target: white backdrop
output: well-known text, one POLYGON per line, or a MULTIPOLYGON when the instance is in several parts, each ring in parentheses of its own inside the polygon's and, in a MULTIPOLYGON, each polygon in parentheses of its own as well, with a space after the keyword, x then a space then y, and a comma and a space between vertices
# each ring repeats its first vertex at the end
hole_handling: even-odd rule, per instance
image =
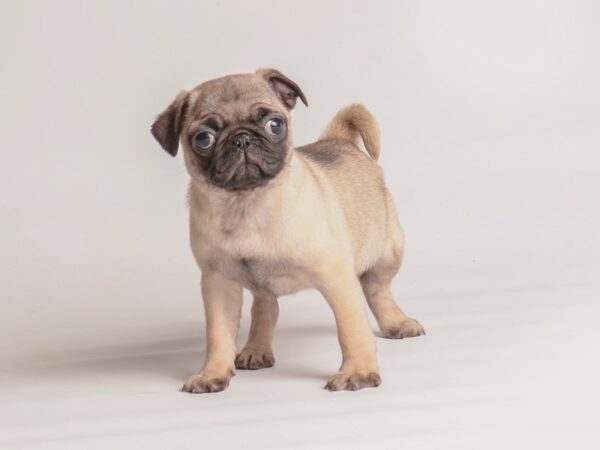
MULTIPOLYGON (((197 273, 188 246, 185 190, 187 179, 181 155, 172 160, 149 135, 150 123, 178 92, 215 76, 267 67, 278 68, 302 86, 311 107, 296 106, 293 125, 297 145, 314 140, 337 109, 351 102, 364 102, 381 123, 383 142, 381 163, 407 235, 407 256, 394 288, 399 301, 435 335, 435 324, 443 328, 448 313, 468 318, 487 307, 503 315, 503 305, 529 305, 532 317, 544 316, 546 305, 563 318, 562 307, 578 308, 577 297, 569 289, 587 289, 587 300, 597 298, 600 243, 600 4, 595 1, 301 1, 247 1, 111 1, 1 2, 0 7, 0 288, 0 360, 6 368, 105 355, 121 357, 135 351, 181 351, 182 347, 200 349, 203 326, 197 273), (546 293, 494 302, 490 294, 529 291, 546 293), (469 303, 454 300, 469 295, 469 303)), ((314 292, 282 300, 282 328, 309 326, 315 314, 332 327, 330 312, 314 292), (286 317, 307 317, 297 324, 286 317)), ((185 375, 179 372, 167 382, 177 388, 185 375)), ((199 355, 185 367, 199 366, 199 355)), ((574 318, 585 315, 582 310, 572 310, 574 318)))

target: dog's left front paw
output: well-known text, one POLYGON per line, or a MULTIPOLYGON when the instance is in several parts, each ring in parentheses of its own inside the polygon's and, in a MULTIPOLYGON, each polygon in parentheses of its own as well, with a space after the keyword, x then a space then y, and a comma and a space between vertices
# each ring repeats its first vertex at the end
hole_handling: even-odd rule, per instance
POLYGON ((331 377, 326 384, 325 389, 332 391, 348 390, 353 391, 369 387, 378 387, 381 383, 381 378, 377 372, 371 372, 367 374, 362 374, 354 372, 346 372, 340 371, 331 377))
POLYGON ((192 376, 185 383, 181 390, 185 392, 194 393, 210 393, 222 391, 228 387, 231 376, 229 373, 221 376, 210 376, 204 373, 200 373, 192 376))

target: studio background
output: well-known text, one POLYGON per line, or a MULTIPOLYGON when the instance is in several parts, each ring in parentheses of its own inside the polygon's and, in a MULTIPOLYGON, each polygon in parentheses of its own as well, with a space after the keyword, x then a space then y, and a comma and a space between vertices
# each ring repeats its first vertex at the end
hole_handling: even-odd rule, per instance
MULTIPOLYGON (((391 448, 401 441, 413 448, 463 448, 484 443, 489 448, 528 443, 592 445, 598 437, 592 426, 598 369, 596 317, 598 312, 600 229, 600 3, 593 1, 380 1, 257 1, 32 1, 0 3, 0 284, 1 444, 26 448, 149 445, 191 448, 199 442, 258 447, 391 448), (150 124, 178 93, 212 77, 275 66, 301 86, 311 106, 296 105, 292 123, 296 145, 314 141, 338 109, 352 102, 363 102, 379 121, 383 139, 381 163, 408 239, 405 261, 393 289, 399 304, 427 328, 427 337, 396 342, 377 340, 384 384, 377 390, 339 395, 321 392, 327 374, 336 371, 340 360, 332 314, 319 294, 311 291, 281 299, 281 319, 275 338, 277 366, 271 371, 237 373, 228 392, 214 396, 187 396, 176 391, 188 375, 201 368, 204 330, 198 271, 189 249, 185 192, 188 179, 181 155, 173 159, 150 136, 150 124)), ((246 304, 240 341, 249 327, 246 304)))

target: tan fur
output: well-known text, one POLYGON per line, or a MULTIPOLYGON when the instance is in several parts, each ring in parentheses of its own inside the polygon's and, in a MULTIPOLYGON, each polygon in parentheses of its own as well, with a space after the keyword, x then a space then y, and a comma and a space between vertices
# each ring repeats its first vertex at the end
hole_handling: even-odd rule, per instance
POLYGON ((378 160, 380 153, 380 133, 378 125, 375 119, 365 106, 360 104, 352 104, 337 113, 320 137, 321 140, 327 140, 331 139, 351 142, 357 145, 358 143, 357 139, 360 137, 368 153, 374 160, 378 160))
MULTIPOLYGON (((380 384, 374 341, 363 306, 365 297, 379 324, 382 334, 387 337, 407 337, 423 334, 422 327, 398 308, 391 295, 390 283, 400 266, 404 245, 404 237, 397 220, 392 200, 385 186, 381 169, 374 161, 379 156, 379 133, 375 120, 362 105, 353 105, 339 112, 319 141, 289 152, 285 167, 279 175, 263 187, 242 191, 231 192, 210 185, 195 161, 188 139, 181 139, 186 165, 192 178, 189 191, 191 248, 202 273, 202 289, 207 321, 207 357, 202 371, 189 379, 182 389, 189 392, 212 392, 226 388, 235 368, 252 369, 271 366, 274 362, 271 342, 278 313, 277 297, 314 287, 322 293, 334 312, 342 354, 342 366, 326 385, 329 390, 354 390, 380 384), (250 338, 236 359, 235 342, 244 287, 254 292, 250 338), (353 144, 356 133, 362 137, 372 159, 353 144)), ((277 110, 290 121, 289 111, 272 91, 262 73, 223 78, 206 83, 192 91, 193 101, 180 134, 185 137, 209 104, 230 120, 242 120, 250 105, 259 102, 277 110), (237 96, 226 96, 228 83, 235 83, 237 96)), ((292 149, 291 132, 287 138, 292 149)))

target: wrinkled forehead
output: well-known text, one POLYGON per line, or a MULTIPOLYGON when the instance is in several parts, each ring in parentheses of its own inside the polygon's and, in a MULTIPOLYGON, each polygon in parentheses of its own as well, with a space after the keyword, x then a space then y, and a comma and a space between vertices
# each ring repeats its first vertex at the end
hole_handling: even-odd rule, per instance
POLYGON ((191 91, 189 106, 193 116, 198 117, 213 114, 219 114, 225 119, 234 121, 245 119, 252 111, 252 107, 259 104, 270 107, 274 110, 285 114, 287 112, 276 95, 270 88, 268 84, 261 76, 245 75, 234 75, 216 79, 203 83, 191 91))

